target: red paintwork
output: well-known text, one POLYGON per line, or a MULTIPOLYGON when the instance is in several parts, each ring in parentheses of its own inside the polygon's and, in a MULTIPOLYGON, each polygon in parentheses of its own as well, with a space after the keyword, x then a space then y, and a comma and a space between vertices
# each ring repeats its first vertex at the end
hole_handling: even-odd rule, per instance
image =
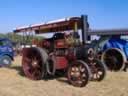
POLYGON ((47 41, 43 41, 43 46, 48 47, 50 46, 50 42, 47 41))
POLYGON ((66 45, 64 39, 59 39, 61 40, 56 40, 55 43, 55 48, 66 48, 66 45))
POLYGON ((56 69, 66 69, 68 66, 68 59, 67 61, 66 57, 62 56, 64 57, 60 56, 56 56, 58 57, 55 57, 56 61, 56 65, 55 63, 56 67, 56 69))

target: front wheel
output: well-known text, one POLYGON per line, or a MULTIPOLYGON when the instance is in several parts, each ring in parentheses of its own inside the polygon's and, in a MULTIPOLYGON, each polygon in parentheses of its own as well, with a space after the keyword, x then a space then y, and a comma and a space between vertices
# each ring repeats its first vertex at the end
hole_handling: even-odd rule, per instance
POLYGON ((99 60, 93 60, 90 65, 91 71, 93 75, 92 76, 92 80, 99 81, 101 81, 105 78, 106 74, 106 69, 107 69, 105 65, 106 64, 104 64, 99 60))
POLYGON ((11 61, 12 61, 10 57, 8 56, 2 56, 0 59, 0 67, 9 67, 11 65, 11 61))
POLYGON ((69 82, 70 83, 74 86, 78 87, 82 87, 86 86, 86 85, 88 82, 90 78, 91 74, 90 70, 87 64, 84 62, 80 60, 78 61, 73 62, 71 65, 69 65, 67 77, 69 82))

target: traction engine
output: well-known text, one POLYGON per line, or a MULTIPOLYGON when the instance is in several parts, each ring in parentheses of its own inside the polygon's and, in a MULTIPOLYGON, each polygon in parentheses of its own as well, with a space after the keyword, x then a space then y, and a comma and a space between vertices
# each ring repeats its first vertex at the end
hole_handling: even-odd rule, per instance
POLYGON ((86 30, 81 26, 85 26, 84 15, 82 18, 76 17, 71 18, 63 20, 60 20, 42 25, 36 26, 32 26, 27 28, 23 28, 17 29, 13 32, 17 32, 15 33, 26 31, 30 29, 35 31, 36 34, 38 34, 50 32, 56 32, 53 36, 52 38, 41 40, 33 40, 32 42, 36 47, 25 48, 22 50, 23 54, 22 61, 22 67, 25 74, 29 79, 35 80, 39 80, 43 78, 46 78, 48 75, 53 76, 62 69, 65 74, 70 84, 74 86, 81 87, 85 86, 88 82, 88 81, 93 80, 99 81, 103 80, 106 74, 106 68, 105 66, 100 60, 96 59, 94 50, 93 49, 90 44, 86 44, 84 41, 85 37, 84 36, 85 33, 82 33, 83 41, 83 42, 80 41, 80 37, 78 33, 78 29, 86 30), (72 32, 68 32, 68 34, 64 31, 68 31, 66 30, 73 30, 72 32))

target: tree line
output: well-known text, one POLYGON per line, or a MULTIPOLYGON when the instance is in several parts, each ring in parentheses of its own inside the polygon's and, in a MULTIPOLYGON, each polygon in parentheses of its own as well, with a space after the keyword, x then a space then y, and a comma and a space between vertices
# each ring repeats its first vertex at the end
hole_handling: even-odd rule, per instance
POLYGON ((12 42, 14 45, 21 43, 20 44, 26 43, 27 44, 31 44, 33 38, 35 38, 39 40, 42 39, 44 39, 44 37, 40 36, 29 36, 23 37, 22 35, 11 33, 13 32, 11 32, 4 34, 0 33, 0 38, 9 38, 12 42))

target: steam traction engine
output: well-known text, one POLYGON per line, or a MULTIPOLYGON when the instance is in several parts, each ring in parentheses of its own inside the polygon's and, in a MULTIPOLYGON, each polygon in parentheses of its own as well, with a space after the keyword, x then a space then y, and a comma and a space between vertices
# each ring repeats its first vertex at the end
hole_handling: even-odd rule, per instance
POLYGON ((104 79, 106 73, 106 69, 104 64, 102 64, 100 60, 96 59, 94 50, 93 49, 90 44, 86 43, 85 39, 87 39, 86 35, 86 31, 88 30, 89 25, 87 21, 87 16, 82 16, 80 17, 76 17, 68 18, 60 20, 48 22, 48 23, 33 25, 26 27, 22 28, 18 28, 13 32, 18 33, 23 32, 24 34, 33 32, 33 30, 36 34, 49 33, 51 32, 54 33, 53 37, 48 39, 40 40, 33 39, 31 44, 36 46, 35 47, 23 48, 22 53, 23 51, 22 63, 22 67, 24 72, 27 77, 33 80, 39 80, 43 78, 47 78, 45 77, 49 75, 55 76, 54 75, 61 70, 65 71, 66 76, 71 84, 78 87, 82 87, 86 85, 87 84, 89 80, 93 80, 100 81, 104 79), (82 42, 80 41, 80 37, 78 31, 78 30, 82 30, 82 42))

